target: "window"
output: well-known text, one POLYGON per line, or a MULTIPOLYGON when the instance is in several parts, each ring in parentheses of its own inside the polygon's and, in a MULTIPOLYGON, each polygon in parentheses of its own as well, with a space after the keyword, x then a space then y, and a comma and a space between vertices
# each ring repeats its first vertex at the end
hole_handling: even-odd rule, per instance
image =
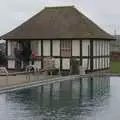
POLYGON ((61 40, 61 56, 64 57, 71 57, 71 40, 61 40))

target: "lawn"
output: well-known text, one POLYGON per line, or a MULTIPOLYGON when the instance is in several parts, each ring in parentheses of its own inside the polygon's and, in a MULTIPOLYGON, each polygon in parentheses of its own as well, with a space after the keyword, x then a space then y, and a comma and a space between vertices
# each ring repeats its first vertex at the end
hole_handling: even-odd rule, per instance
POLYGON ((120 61, 116 60, 117 61, 113 60, 115 61, 111 61, 111 72, 116 73, 120 73, 120 61))

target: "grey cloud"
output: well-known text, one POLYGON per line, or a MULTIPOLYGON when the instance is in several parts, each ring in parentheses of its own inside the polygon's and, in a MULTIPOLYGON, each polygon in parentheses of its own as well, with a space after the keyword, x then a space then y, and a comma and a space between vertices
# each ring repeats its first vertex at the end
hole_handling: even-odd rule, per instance
POLYGON ((119 26, 120 16, 119 5, 120 1, 118 0, 0 0, 1 4, 0 5, 0 34, 3 34, 7 32, 23 22, 33 15, 40 11, 45 6, 51 6, 70 5, 74 5, 81 11, 91 19, 97 23, 99 25, 110 32, 111 32, 108 28, 109 24, 118 24, 119 26))

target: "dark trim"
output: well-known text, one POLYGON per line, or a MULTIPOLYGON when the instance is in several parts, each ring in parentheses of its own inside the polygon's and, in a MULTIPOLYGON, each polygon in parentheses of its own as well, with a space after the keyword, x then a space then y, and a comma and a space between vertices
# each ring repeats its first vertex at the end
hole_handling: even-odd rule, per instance
MULTIPOLYGON (((6 51, 5 52, 7 57, 8 55, 8 41, 6 41, 6 51)), ((7 58, 6 68, 8 68, 8 60, 7 58)))
POLYGON ((90 40, 107 40, 111 41, 112 40, 117 40, 114 38, 14 38, 6 39, 2 38, 2 39, 7 40, 51 40, 49 39, 56 40, 72 40, 70 39, 75 40, 87 40, 85 39, 90 40))
MULTIPOLYGON (((94 57, 88 56, 84 56, 82 57, 78 56, 66 57, 56 56, 52 56, 52 58, 57 58, 66 59, 70 58, 68 59, 72 58, 81 59, 79 60, 83 59, 87 59, 90 58, 88 59, 93 58, 93 59, 96 58, 110 58, 110 56, 92 56, 94 57)), ((44 58, 51 57, 49 56, 36 56, 38 57, 33 60, 42 60, 44 58)), ((8 57, 8 60, 15 60, 15 58, 13 57, 8 57)))
MULTIPOLYGON (((17 71, 17 68, 7 68, 8 72, 9 70, 16 71, 17 71)), ((21 68, 21 70, 22 70, 22 69, 21 68)))
POLYGON ((71 55, 70 58, 72 56, 72 52, 73 48, 72 47, 73 47, 72 42, 74 40, 70 40, 71 44, 71 55))
MULTIPOLYGON (((101 71, 105 70, 109 70, 110 68, 108 66, 107 68, 97 69, 93 69, 92 73, 93 72, 101 71)), ((87 73, 92 71, 90 70, 86 70, 87 73)))
POLYGON ((90 59, 92 59, 90 56, 90 45, 88 45, 88 56, 87 65, 87 69, 89 69, 90 63, 90 59))
MULTIPOLYGON (((60 58, 60 72, 62 69, 62 57, 61 57, 60 58)), ((60 56, 61 56, 61 42, 60 40, 60 56)))
POLYGON ((41 40, 41 56, 43 56, 43 40, 41 40))
POLYGON ((66 69, 63 70, 62 68, 61 75, 65 76, 70 74, 70 70, 66 69))
MULTIPOLYGON (((102 58, 111 57, 106 55, 104 56, 93 56, 93 58, 102 58)), ((88 56, 82 56, 82 58, 88 58, 88 56)), ((91 56, 90 55, 90 57, 91 57, 91 56)))
MULTIPOLYGON (((104 56, 105 54, 105 42, 104 44, 105 40, 103 43, 104 45, 104 56)), ((104 59, 104 69, 105 67, 105 57, 104 59)), ((110 56, 109 55, 109 57, 110 57, 110 56)))
MULTIPOLYGON (((99 43, 99 57, 101 53, 101 45, 99 43)), ((99 69, 101 66, 101 62, 99 58, 99 64, 98 62, 99 65, 99 69)))
POLYGON ((53 40, 50 40, 50 55, 52 58, 53 54, 53 40))
POLYGON ((90 40, 90 69, 92 73, 93 71, 93 40, 90 40))
POLYGON ((82 40, 80 40, 80 66, 82 66, 82 40))
MULTIPOLYGON (((41 40, 41 57, 43 58, 43 40, 41 40)), ((42 58, 41 61, 41 69, 43 69, 43 60, 42 58)))
POLYGON ((15 59, 17 58, 13 57, 8 56, 7 59, 10 60, 17 60, 15 59))
POLYGON ((102 46, 101 49, 102 47, 101 51, 101 55, 103 55, 103 40, 102 42, 102 46))

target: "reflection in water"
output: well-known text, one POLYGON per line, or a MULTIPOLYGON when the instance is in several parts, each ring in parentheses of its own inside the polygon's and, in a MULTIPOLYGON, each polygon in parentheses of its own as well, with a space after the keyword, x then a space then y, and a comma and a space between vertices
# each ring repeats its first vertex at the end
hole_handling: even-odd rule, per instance
POLYGON ((70 81, 66 81, 58 83, 47 85, 20 91, 15 92, 6 94, 7 109, 8 115, 8 120, 19 120, 21 119, 28 120, 77 120, 81 119, 82 120, 86 120, 88 116, 89 117, 93 116, 94 113, 98 110, 103 106, 108 104, 108 100, 110 88, 110 81, 108 77, 98 77, 94 78, 87 78, 70 81))

